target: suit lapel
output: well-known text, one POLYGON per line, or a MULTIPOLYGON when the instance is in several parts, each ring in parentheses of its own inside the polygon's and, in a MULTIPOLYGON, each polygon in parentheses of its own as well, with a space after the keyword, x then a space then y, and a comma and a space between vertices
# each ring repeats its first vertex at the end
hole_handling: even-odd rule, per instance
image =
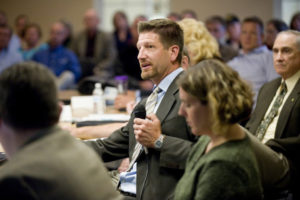
POLYGON ((283 134, 284 128, 285 128, 290 116, 292 110, 299 97, 300 99, 300 79, 299 79, 296 84, 293 90, 287 99, 281 110, 277 125, 275 134, 275 138, 281 138, 283 134))
POLYGON ((177 100, 175 96, 178 91, 179 90, 176 82, 181 73, 173 80, 173 81, 166 92, 163 99, 162 100, 156 113, 157 116, 161 122, 162 124, 172 107, 176 102, 177 100))

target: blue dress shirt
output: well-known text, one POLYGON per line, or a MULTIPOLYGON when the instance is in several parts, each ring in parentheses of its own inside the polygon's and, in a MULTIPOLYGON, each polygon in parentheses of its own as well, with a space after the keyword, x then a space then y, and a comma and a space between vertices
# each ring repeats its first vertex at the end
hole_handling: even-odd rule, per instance
POLYGON ((273 59, 272 52, 268 50, 266 46, 261 46, 246 54, 241 51, 239 55, 227 63, 231 67, 238 72, 241 77, 252 85, 253 91, 255 94, 254 101, 256 101, 257 95, 260 89, 263 84, 272 80, 280 76, 276 72, 273 66, 273 59))
POLYGON ((16 50, 17 51, 11 50, 10 50, 7 48, 0 50, 0 73, 5 69, 16 63, 24 61, 23 60, 21 54, 16 50))
POLYGON ((50 47, 44 50, 39 51, 33 56, 32 60, 43 64, 47 66, 56 76, 60 76, 61 73, 67 70, 72 72, 77 80, 80 78, 81 72, 80 66, 77 58, 75 54, 71 51, 61 45, 55 48, 50 48, 50 47))

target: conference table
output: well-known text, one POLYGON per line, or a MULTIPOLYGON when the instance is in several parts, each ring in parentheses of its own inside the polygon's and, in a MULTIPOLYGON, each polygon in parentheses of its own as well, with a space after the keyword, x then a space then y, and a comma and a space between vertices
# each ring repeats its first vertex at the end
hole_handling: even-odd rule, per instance
MULTIPOLYGON (((105 113, 98 115, 100 114, 94 114, 90 101, 91 101, 92 97, 87 95, 81 95, 78 91, 74 90, 66 90, 64 91, 59 91, 58 95, 58 99, 63 103, 62 108, 63 106, 63 111, 61 115, 60 122, 58 123, 62 124, 87 123, 85 124, 97 123, 97 122, 101 123, 116 122, 127 122, 130 116, 124 111, 120 111, 115 109, 112 105, 106 106, 105 113), (80 103, 86 104, 87 102, 87 107, 80 107, 80 103), (74 105, 71 105, 73 96, 74 98, 75 96, 74 105), (76 104, 75 100, 79 100, 79 108, 76 104), (84 98, 82 99, 79 98, 84 98)), ((4 152, 4 151, 2 146, 0 142, 0 152, 4 152)))

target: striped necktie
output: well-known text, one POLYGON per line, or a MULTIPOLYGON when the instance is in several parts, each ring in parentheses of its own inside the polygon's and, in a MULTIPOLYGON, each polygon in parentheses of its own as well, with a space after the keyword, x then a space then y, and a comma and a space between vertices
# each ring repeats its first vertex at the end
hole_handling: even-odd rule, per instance
POLYGON ((280 107, 287 92, 287 87, 285 82, 282 82, 280 87, 280 91, 279 94, 276 98, 269 113, 268 114, 262 121, 258 127, 257 132, 256 130, 256 135, 259 140, 262 141, 265 135, 267 129, 273 120, 278 114, 279 107, 280 107))
MULTIPOLYGON (((159 87, 156 87, 151 94, 147 99, 145 108, 146 110, 146 114, 148 115, 154 112, 154 108, 155 108, 157 102, 158 94, 159 93, 162 91, 159 87)), ((138 157, 141 153, 143 149, 143 147, 138 141, 135 146, 135 148, 133 154, 132 159, 129 165, 128 172, 132 167, 133 165, 136 161, 138 157)), ((145 151, 146 152, 147 152, 146 148, 145 151)))

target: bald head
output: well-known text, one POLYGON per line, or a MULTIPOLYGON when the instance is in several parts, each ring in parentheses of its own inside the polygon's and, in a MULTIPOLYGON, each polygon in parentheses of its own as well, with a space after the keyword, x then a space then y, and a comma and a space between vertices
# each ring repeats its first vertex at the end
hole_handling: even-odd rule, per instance
POLYGON ((282 78, 286 80, 292 76, 300 70, 300 32, 288 30, 289 31, 284 31, 279 33, 277 36, 273 46, 273 55, 274 67, 277 73, 282 76, 282 78))
POLYGON ((52 47, 56 47, 60 45, 62 45, 63 42, 65 38, 65 29, 64 25, 60 22, 56 22, 51 26, 50 35, 50 46, 52 47))
POLYGON ((97 13, 96 10, 92 9, 88 9, 90 10, 87 10, 84 16, 84 22, 85 26, 88 31, 93 31, 97 30, 97 27, 100 21, 97 13))

